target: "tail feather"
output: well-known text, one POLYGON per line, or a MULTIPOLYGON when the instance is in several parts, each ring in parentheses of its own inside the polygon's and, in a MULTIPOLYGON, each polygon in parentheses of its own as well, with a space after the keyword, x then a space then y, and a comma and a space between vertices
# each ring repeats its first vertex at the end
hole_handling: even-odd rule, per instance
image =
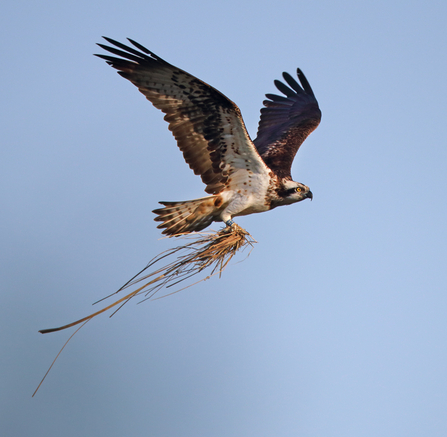
POLYGON ((214 221, 219 219, 219 213, 222 208, 222 201, 220 196, 211 196, 188 201, 174 202, 158 202, 165 207, 152 211, 158 216, 153 220, 163 222, 156 227, 164 229, 162 234, 172 235, 197 231, 200 231, 209 226, 214 221))

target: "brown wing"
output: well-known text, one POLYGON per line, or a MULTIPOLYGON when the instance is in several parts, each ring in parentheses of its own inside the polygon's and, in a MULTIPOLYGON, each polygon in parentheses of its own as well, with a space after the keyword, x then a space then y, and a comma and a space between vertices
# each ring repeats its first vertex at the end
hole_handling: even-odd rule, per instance
POLYGON ((297 75, 302 87, 287 73, 283 73, 283 77, 289 86, 277 80, 274 82, 276 86, 286 97, 270 94, 265 95, 269 100, 264 101, 265 108, 261 108, 261 116, 259 124, 257 138, 253 141, 259 153, 267 165, 280 177, 291 177, 290 173, 293 160, 300 146, 307 137, 318 125, 321 119, 321 112, 313 92, 307 80, 301 70, 297 68, 297 75))
POLYGON ((121 57, 118 58, 106 55, 97 55, 118 71, 120 75, 132 82, 154 106, 165 113, 165 119, 174 135, 186 161, 195 174, 199 175, 207 186, 205 192, 212 194, 221 192, 230 175, 240 166, 233 158, 235 154, 240 152, 261 171, 264 171, 265 166, 248 135, 238 107, 221 93, 209 85, 186 72, 168 63, 136 42, 128 39, 139 50, 104 37, 114 47, 98 44, 101 48, 121 57))

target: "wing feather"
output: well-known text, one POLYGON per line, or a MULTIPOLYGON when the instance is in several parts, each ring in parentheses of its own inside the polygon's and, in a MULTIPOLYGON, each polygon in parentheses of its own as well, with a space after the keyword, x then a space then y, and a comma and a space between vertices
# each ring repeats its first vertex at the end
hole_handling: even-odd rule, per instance
POLYGON ((104 39, 113 46, 98 44, 101 48, 119 57, 104 55, 96 55, 104 60, 138 88, 154 106, 163 112, 185 160, 195 174, 199 175, 207 186, 205 191, 213 195, 221 192, 232 174, 240 170, 248 170, 246 162, 250 163, 249 170, 255 173, 267 174, 268 170, 247 133, 239 108, 230 100, 216 89, 186 72, 168 63, 135 41, 128 39, 136 49, 109 38, 104 39), (234 159, 241 153, 247 160, 234 159))
POLYGON ((268 167, 281 177, 291 177, 290 173, 293 160, 300 146, 307 137, 318 125, 321 119, 321 112, 313 92, 307 80, 301 70, 297 68, 297 76, 302 86, 288 73, 283 73, 283 77, 289 86, 278 80, 274 81, 275 85, 285 96, 266 94, 267 99, 263 103, 265 107, 261 109, 261 116, 258 128, 257 138, 253 141, 258 151, 268 167))

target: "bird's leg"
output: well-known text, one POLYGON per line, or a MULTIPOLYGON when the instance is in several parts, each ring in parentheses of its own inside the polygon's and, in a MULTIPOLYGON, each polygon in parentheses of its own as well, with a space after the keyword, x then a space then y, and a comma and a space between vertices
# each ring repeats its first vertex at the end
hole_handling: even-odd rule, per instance
POLYGON ((232 219, 228 219, 230 220, 225 221, 225 224, 229 227, 233 227, 231 226, 235 225, 235 223, 232 219))
POLYGON ((238 229, 240 228, 238 226, 231 218, 223 223, 227 224, 225 225, 227 226, 223 229, 221 230, 225 233, 231 234, 234 232, 238 229))

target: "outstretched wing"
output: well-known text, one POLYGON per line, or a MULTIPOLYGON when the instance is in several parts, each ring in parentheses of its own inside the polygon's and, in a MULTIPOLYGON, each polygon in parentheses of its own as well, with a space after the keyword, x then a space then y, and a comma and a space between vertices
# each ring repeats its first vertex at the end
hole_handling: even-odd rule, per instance
POLYGON ((258 128, 257 138, 253 141, 258 151, 268 167, 281 177, 290 177, 291 166, 296 153, 303 142, 307 137, 318 125, 321 119, 321 112, 313 92, 306 78, 300 69, 296 70, 301 86, 287 73, 283 73, 283 77, 289 86, 278 80, 274 82, 276 86, 286 97, 273 94, 266 94, 267 100, 263 101, 265 108, 261 108, 261 116, 258 128))
POLYGON ((103 38, 115 47, 97 44, 102 48, 120 58, 104 55, 97 55, 118 71, 120 75, 132 82, 154 106, 165 113, 165 120, 169 123, 169 127, 176 139, 186 161, 195 174, 200 175, 206 186, 206 193, 216 194, 223 190, 231 175, 236 171, 242 169, 267 174, 267 169, 248 135, 238 107, 224 95, 209 85, 186 72, 168 63, 135 41, 128 39, 134 48, 105 37, 103 38))

